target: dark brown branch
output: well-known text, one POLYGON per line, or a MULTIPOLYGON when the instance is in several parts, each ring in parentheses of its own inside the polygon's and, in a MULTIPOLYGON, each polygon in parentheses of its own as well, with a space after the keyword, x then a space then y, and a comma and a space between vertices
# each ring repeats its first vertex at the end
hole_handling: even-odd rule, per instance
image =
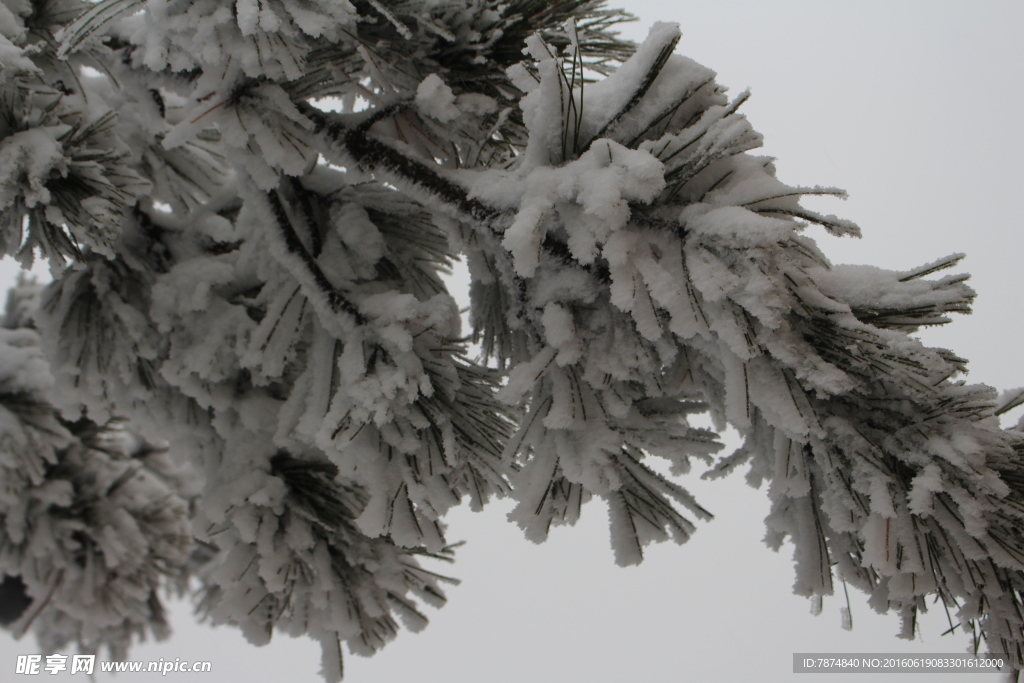
MULTIPOLYGON (((456 209, 467 218, 477 223, 493 224, 506 213, 469 197, 465 189, 438 174, 426 164, 408 157, 404 154, 367 135, 364 125, 348 128, 341 124, 332 122, 326 114, 309 105, 298 103, 300 109, 315 125, 314 133, 323 134, 332 142, 336 144, 362 168, 367 171, 382 171, 412 183, 443 201, 447 205, 456 209)), ((375 122, 380 118, 374 116, 367 120, 375 122)))
POLYGON ((311 192, 304 187, 299 179, 294 177, 289 177, 291 188, 297 200, 308 230, 310 234, 311 246, 311 254, 314 259, 319 257, 323 247, 322 238, 310 196, 311 192))
POLYGON ((293 228, 282 203, 276 192, 270 191, 266 195, 289 251, 299 256, 303 261, 317 286, 326 296, 329 304, 334 312, 343 312, 352 316, 357 324, 362 325, 366 323, 366 318, 353 303, 347 300, 342 293, 338 291, 326 277, 293 228))
MULTIPOLYGON (((379 172, 408 183, 437 198, 460 213, 464 219, 489 228, 495 235, 501 235, 512 216, 508 210, 498 209, 468 195, 467 189, 442 176, 433 168, 368 135, 369 126, 400 110, 398 105, 384 108, 354 127, 348 127, 324 112, 304 103, 296 104, 315 126, 313 133, 323 135, 364 171, 379 172)), ((610 283, 610 275, 606 266, 601 264, 582 264, 573 257, 566 246, 549 235, 545 239, 542 246, 546 254, 566 264, 583 268, 604 284, 610 283)), ((647 228, 672 231, 683 237, 686 233, 685 226, 676 221, 645 215, 638 211, 632 211, 632 220, 647 228)))

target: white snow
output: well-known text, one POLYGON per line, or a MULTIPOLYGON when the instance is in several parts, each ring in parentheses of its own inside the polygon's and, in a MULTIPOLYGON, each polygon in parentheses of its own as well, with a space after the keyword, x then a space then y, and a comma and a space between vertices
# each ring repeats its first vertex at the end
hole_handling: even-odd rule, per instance
POLYGON ((441 123, 448 123, 460 116, 461 112, 455 104, 456 98, 450 87, 446 85, 437 74, 429 74, 419 85, 416 92, 415 101, 420 112, 435 119, 441 123))

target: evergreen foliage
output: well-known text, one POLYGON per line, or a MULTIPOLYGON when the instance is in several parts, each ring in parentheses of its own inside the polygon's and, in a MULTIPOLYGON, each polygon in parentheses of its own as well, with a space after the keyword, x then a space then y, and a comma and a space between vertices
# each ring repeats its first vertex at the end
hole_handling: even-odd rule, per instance
POLYGON ((594 496, 606 501, 616 562, 635 565, 652 541, 685 541, 711 514, 654 463, 685 475, 696 457, 714 479, 746 466, 751 483, 769 482, 769 544, 795 543, 798 593, 818 600, 844 581, 867 593, 874 608, 898 612, 908 638, 930 596, 1020 668, 1024 662, 1024 439, 1018 429, 1001 430, 997 415, 1021 403, 1024 394, 964 383, 965 360, 908 335, 968 310, 974 296, 963 275, 936 276, 958 264, 959 254, 904 272, 830 264, 805 231, 811 224, 837 236, 860 234, 853 223, 801 207, 801 197, 842 191, 780 183, 770 160, 750 154, 762 141, 712 71, 676 53, 678 28, 657 23, 640 47, 616 38, 615 25, 631 17, 595 1, 245 0, 0 0, 0 250, 26 263, 47 258, 56 279, 44 288, 24 283, 11 292, 0 338, 0 592, 14 600, 0 617, 20 634, 33 627, 45 647, 107 648, 120 660, 134 638, 167 634, 159 594, 199 585, 197 605, 213 622, 235 624, 257 645, 277 630, 320 640, 326 679, 342 677, 342 646, 369 655, 396 636, 400 622, 415 631, 427 623, 419 602, 440 606, 448 579, 428 567, 454 557, 442 519, 465 499, 477 510, 496 496, 517 501, 511 519, 537 542, 555 525, 574 523, 594 496), (442 278, 456 257, 468 261, 472 278, 469 335, 442 278), (703 412, 745 436, 743 447, 718 459, 717 434, 688 421, 703 412))

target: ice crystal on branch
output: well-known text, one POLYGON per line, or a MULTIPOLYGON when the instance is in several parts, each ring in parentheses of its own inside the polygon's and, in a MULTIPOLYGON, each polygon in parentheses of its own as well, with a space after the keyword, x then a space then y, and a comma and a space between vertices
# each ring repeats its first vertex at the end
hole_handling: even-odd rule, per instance
POLYGON ((651 541, 686 541, 711 514, 672 476, 703 460, 711 479, 747 466, 751 482, 769 481, 769 544, 796 546, 797 593, 821 600, 839 579, 864 590, 875 608, 899 612, 909 637, 927 596, 935 596, 1021 667, 1024 551, 1020 431, 999 429, 997 415, 1021 401, 957 379, 966 361, 945 350, 927 348, 907 333, 968 310, 974 296, 963 275, 931 276, 958 263, 957 254, 906 272, 830 264, 806 233, 812 224, 839 236, 860 234, 853 223, 801 207, 800 197, 843 192, 782 184, 740 108, 749 95, 729 99, 709 69, 677 54, 678 27, 657 23, 639 48, 615 37, 614 25, 630 17, 592 2, 239 1, 111 0, 94 4, 3 0, 0 22, 0 243, 6 253, 49 258, 57 277, 39 296, 22 287, 11 299, 0 353, 3 591, 25 602, 15 628, 34 626, 44 642, 126 650, 134 636, 165 633, 158 593, 196 581, 201 612, 261 645, 277 630, 320 640, 326 679, 342 676, 341 647, 369 655, 397 635, 399 621, 416 631, 427 622, 418 600, 439 607, 445 578, 422 563, 452 560, 443 516, 465 499, 477 510, 499 495, 517 502, 510 518, 539 543, 554 525, 574 523, 594 496, 608 504, 615 560, 634 565, 651 541), (469 338, 441 276, 458 256, 471 266, 469 338), (722 458, 716 434, 689 421, 705 412, 744 435, 744 446, 722 458), (484 359, 466 358, 468 339, 481 342, 484 359))

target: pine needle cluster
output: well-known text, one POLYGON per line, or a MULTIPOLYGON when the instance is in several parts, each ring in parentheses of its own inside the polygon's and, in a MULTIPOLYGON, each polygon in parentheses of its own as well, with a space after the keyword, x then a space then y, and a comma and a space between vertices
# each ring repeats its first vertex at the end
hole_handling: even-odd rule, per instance
POLYGON ((676 479, 702 460, 711 479, 745 467, 752 483, 769 482, 769 544, 794 543, 798 593, 819 601, 843 582, 863 590, 874 608, 898 612, 908 638, 931 597, 1019 669, 1024 663, 1024 437, 999 426, 998 415, 1022 400, 960 379, 967 361, 909 335, 969 310, 974 297, 964 275, 940 275, 961 260, 959 253, 906 272, 830 264, 807 232, 856 237, 857 225, 801 206, 804 195, 843 195, 835 188, 786 186, 769 160, 752 154, 762 141, 741 112, 747 93, 730 100, 710 69, 677 54, 679 28, 658 23, 639 47, 616 36, 616 25, 632 18, 597 1, 240 0, 231 6, 212 0, 0 0, 0 250, 21 259, 48 258, 56 279, 44 288, 15 289, 0 340, 0 568, 18 632, 34 627, 44 644, 110 648, 118 659, 138 636, 167 634, 159 590, 198 584, 198 608, 214 622, 235 624, 257 645, 278 631, 320 640, 326 679, 342 677, 342 646, 369 655, 407 628, 426 625, 421 603, 440 606, 447 577, 427 567, 453 559, 443 516, 466 498, 476 510, 498 496, 517 502, 511 517, 531 540, 544 541, 554 525, 574 523, 594 497, 608 506, 616 562, 637 564, 651 541, 685 542, 711 514, 676 479), (472 276, 468 331, 443 279, 456 258, 466 259, 472 276), (703 413, 740 431, 744 446, 720 458, 718 434, 691 421, 703 413))

